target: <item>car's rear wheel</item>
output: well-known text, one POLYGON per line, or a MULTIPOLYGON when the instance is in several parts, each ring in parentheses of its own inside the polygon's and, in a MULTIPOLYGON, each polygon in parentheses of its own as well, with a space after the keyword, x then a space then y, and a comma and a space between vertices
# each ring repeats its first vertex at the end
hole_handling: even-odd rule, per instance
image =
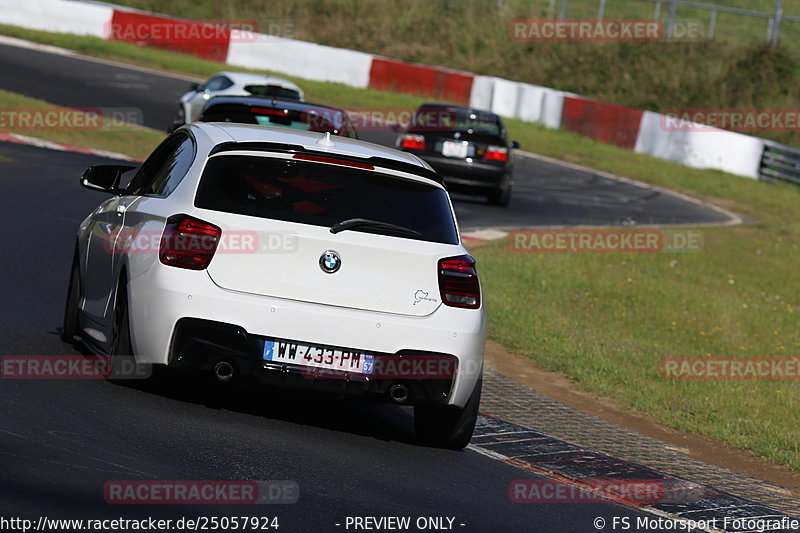
POLYGON ((126 284, 123 279, 119 284, 113 316, 111 339, 109 350, 110 361, 109 380, 114 381, 125 381, 124 376, 132 372, 135 362, 130 334, 127 289, 126 284))
POLYGON ((453 449, 460 449, 466 447, 470 441, 476 424, 482 387, 482 378, 479 378, 467 403, 463 409, 452 406, 424 405, 415 406, 414 411, 416 433, 420 443, 430 446, 453 449))
POLYGON ((175 117, 174 117, 172 122, 167 131, 169 133, 173 132, 182 126, 186 124, 186 116, 185 111, 183 105, 179 105, 176 111, 175 117))
POLYGON ((511 190, 511 186, 507 184, 496 190, 491 192, 488 196, 488 200, 490 204, 502 207, 506 207, 510 204, 511 190))
POLYGON ((71 343, 74 341, 74 337, 78 334, 79 322, 78 311, 80 292, 80 276, 77 249, 73 258, 68 288, 66 297, 61 338, 64 342, 71 343))

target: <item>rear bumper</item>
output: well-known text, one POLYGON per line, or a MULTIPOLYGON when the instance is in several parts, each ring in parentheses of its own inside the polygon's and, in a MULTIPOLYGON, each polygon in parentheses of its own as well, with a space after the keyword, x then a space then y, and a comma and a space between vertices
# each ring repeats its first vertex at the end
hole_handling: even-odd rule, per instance
POLYGON ((511 175, 511 167, 506 165, 463 161, 425 153, 416 153, 433 167, 435 171, 443 177, 450 190, 473 189, 496 190, 503 187, 511 175))
POLYGON ((382 384, 375 382, 358 384, 356 379, 308 379, 307 375, 293 376, 295 369, 265 369, 260 359, 264 338, 283 339, 326 346, 350 348, 370 353, 399 355, 411 353, 446 354, 455 358, 457 371, 452 379, 444 403, 463 407, 476 383, 482 367, 486 329, 484 309, 472 310, 441 306, 428 316, 419 317, 381 313, 294 301, 226 290, 215 285, 205 271, 188 271, 157 264, 145 273, 130 280, 131 332, 134 349, 138 360, 148 363, 197 366, 209 369, 204 359, 190 361, 191 352, 218 357, 222 355, 232 357, 244 368, 243 373, 298 388, 314 387, 321 389, 338 386, 357 392, 382 394, 382 384), (206 324, 207 335, 194 335, 198 342, 183 341, 178 326, 182 319, 195 319, 223 325, 222 332, 213 333, 221 328, 206 324), (232 327, 239 337, 229 335, 232 327))
MULTIPOLYGON (((457 362, 455 357, 445 354, 425 354, 431 361, 435 358, 447 364, 429 366, 445 370, 425 376, 412 371, 372 376, 362 374, 328 370, 262 360, 264 338, 250 333, 235 325, 183 317, 177 322, 171 346, 169 362, 170 367, 190 369, 211 375, 217 364, 226 363, 232 365, 235 377, 248 377, 270 385, 295 389, 313 390, 353 396, 360 396, 379 401, 390 401, 390 388, 401 384, 407 391, 408 398, 401 403, 413 405, 420 404, 446 404, 453 388, 455 373, 457 362)), ((414 359, 415 354, 375 354, 376 358, 392 362, 391 367, 396 368, 399 361, 414 359)))

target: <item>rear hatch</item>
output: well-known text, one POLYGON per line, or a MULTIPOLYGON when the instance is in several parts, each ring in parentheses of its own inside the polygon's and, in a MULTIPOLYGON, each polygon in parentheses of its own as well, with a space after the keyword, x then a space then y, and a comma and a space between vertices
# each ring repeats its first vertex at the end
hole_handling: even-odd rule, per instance
POLYGON ((221 245, 207 269, 215 284, 226 289, 248 293, 349 308, 415 316, 431 314, 440 304, 437 265, 439 259, 461 253, 455 224, 446 191, 430 181, 405 178, 366 168, 294 159, 287 155, 277 158, 255 153, 230 152, 211 157, 202 176, 195 201, 196 206, 209 212, 196 214, 223 228, 221 245), (330 228, 339 222, 363 219, 371 222, 350 222, 352 227, 333 233, 330 228), (242 245, 241 240, 248 237, 257 243, 251 247, 242 245))

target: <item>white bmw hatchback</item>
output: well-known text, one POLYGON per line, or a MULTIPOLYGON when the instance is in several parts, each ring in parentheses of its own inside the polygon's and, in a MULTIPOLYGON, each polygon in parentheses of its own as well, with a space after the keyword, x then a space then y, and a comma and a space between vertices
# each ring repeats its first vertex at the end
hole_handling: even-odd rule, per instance
POLYGON ((475 264, 460 240, 452 204, 439 176, 416 156, 356 140, 316 133, 247 125, 196 123, 179 129, 160 144, 123 189, 120 177, 133 166, 93 166, 80 178, 83 186, 112 194, 82 222, 77 234, 63 327, 64 341, 81 341, 113 362, 128 361, 204 371, 223 382, 245 375, 275 386, 326 391, 413 406, 418 439, 430 445, 455 448, 467 446, 475 426, 481 389, 486 321, 475 264))

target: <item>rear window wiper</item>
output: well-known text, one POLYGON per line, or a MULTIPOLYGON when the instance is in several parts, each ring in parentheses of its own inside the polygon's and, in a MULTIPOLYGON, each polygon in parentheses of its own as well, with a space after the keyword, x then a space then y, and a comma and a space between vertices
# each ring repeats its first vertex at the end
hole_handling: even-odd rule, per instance
POLYGON ((384 230, 392 233, 415 238, 420 238, 422 234, 412 229, 405 227, 375 220, 360 218, 352 218, 337 223, 330 227, 330 232, 334 234, 347 230, 359 228, 366 228, 378 230, 384 230))

